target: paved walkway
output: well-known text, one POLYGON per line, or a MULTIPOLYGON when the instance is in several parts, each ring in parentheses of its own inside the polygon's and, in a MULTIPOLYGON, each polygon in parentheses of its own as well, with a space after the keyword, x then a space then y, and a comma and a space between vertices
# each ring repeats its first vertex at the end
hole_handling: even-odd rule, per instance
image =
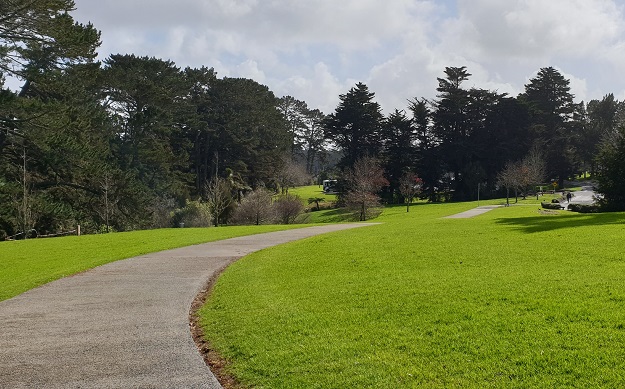
POLYGON ((0 303, 0 388, 217 388, 221 387, 202 359, 190 334, 189 312, 192 301, 214 272, 236 259, 257 250, 323 233, 366 226, 370 224, 343 224, 314 227, 248 236, 145 255, 111 263, 74 276, 55 281, 0 303))
POLYGON ((469 218, 480 215, 494 209, 501 207, 501 205, 493 205, 489 206, 482 206, 474 208, 464 212, 452 215, 445 217, 446 218, 454 219, 463 218, 469 218))

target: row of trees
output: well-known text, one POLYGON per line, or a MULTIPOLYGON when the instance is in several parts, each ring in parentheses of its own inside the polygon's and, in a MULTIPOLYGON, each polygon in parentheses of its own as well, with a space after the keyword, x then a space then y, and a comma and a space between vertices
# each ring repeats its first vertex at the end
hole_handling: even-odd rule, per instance
POLYGON ((527 84, 524 92, 515 97, 479 88, 464 88, 471 75, 465 67, 447 67, 443 78, 438 79, 437 97, 432 100, 417 98, 411 100, 406 110, 396 110, 385 118, 366 85, 359 83, 340 98, 340 104, 326 120, 326 135, 343 153, 338 165, 343 168, 352 166, 356 160, 365 156, 375 157, 380 160, 389 183, 383 194, 387 202, 401 201, 401 177, 408 172, 418 173, 423 182, 423 194, 432 201, 477 199, 478 187, 484 197, 501 195, 502 188, 528 189, 545 181, 556 181, 561 187, 564 180, 588 171, 594 177, 600 170, 596 160, 603 140, 625 123, 625 103, 617 101, 612 94, 588 103, 575 103, 567 80, 553 67, 542 68, 527 84))
MULTIPOLYGON (((333 174, 342 178, 344 192, 352 204, 361 204, 361 218, 371 197, 364 198, 362 185, 371 193, 380 191, 387 202, 398 202, 410 195, 405 183, 418 180, 419 188, 431 201, 474 199, 480 186, 484 197, 498 195, 506 184, 501 175, 507 166, 519 166, 531 149, 543 156, 546 178, 562 181, 577 172, 607 173, 617 167, 622 139, 614 129, 625 123, 625 105, 610 96, 587 103, 575 103, 567 81, 554 67, 543 68, 526 86, 524 92, 515 97, 465 85, 471 76, 465 67, 446 67, 435 99, 413 98, 406 108, 385 116, 370 89, 360 82, 343 95, 335 111, 327 116, 291 96, 277 98, 267 87, 249 79, 219 78, 212 68, 180 68, 170 61, 127 54, 112 55, 101 63, 94 61, 101 36, 94 26, 75 23, 70 14, 74 7, 73 0, 35 0, 27 2, 9 1, 0 6, 0 166, 0 235, 11 235, 36 229, 40 234, 70 229, 79 223, 88 231, 170 226, 190 201, 215 202, 211 181, 223 180, 233 203, 241 203, 246 193, 261 187, 285 192, 308 174, 324 178, 336 164, 333 174), (378 172, 383 178, 363 183, 353 177, 363 159, 368 157, 368 170, 378 172), (22 81, 18 92, 5 86, 6 79, 22 81), (613 148, 600 147, 603 138, 613 148)), ((218 213, 214 204, 211 219, 217 223, 227 222, 229 213, 218 213)), ((601 185, 617 193, 620 187, 605 180, 601 185)))
POLYGON ((181 69, 170 61, 132 55, 112 55, 101 63, 95 61, 100 34, 93 26, 76 23, 69 14, 75 6, 72 0, 36 0, 26 2, 3 2, 0 23, 0 204, 0 236, 35 230, 40 234, 72 229, 79 223, 86 231, 131 229, 169 226, 175 210, 185 206, 189 200, 210 201, 210 183, 216 176, 226 181, 236 201, 251 188, 263 186, 270 188, 293 185, 304 173, 290 165, 292 157, 304 158, 308 171, 318 169, 323 160, 323 138, 320 127, 322 113, 303 106, 296 110, 302 123, 290 127, 288 105, 293 98, 278 99, 267 87, 249 79, 219 78, 212 68, 181 69), (23 82, 20 91, 12 91, 5 85, 7 78, 23 82))

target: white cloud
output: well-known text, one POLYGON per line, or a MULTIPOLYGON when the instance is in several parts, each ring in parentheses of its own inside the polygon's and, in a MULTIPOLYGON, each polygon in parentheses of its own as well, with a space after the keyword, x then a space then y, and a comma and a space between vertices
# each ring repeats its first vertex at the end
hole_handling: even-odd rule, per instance
POLYGON ((254 80, 261 84, 265 83, 265 79, 266 77, 264 72, 258 68, 258 64, 253 60, 248 60, 236 66, 236 73, 245 78, 249 78, 254 80))
POLYGON ((344 93, 358 81, 367 83, 387 112, 405 108, 407 99, 418 97, 435 97, 436 77, 442 77, 445 66, 467 66, 472 76, 468 85, 496 90, 514 95, 522 91, 528 78, 541 67, 554 66, 564 70, 578 99, 600 98, 611 91, 617 96, 625 96, 625 79, 620 75, 625 63, 625 12, 620 0, 389 0, 346 0, 339 2, 332 0, 291 1, 285 0, 151 0, 148 5, 138 0, 112 0, 104 1, 76 0, 77 10, 74 16, 81 22, 92 20, 95 26, 103 31, 102 57, 114 53, 133 53, 171 59, 182 67, 213 66, 220 76, 250 77, 268 85, 278 95, 290 94, 330 113, 336 106, 339 94, 344 93))
POLYGON ((340 82, 331 72, 328 66, 324 62, 319 62, 314 67, 310 73, 306 75, 298 75, 292 76, 285 80, 277 82, 276 94, 279 96, 290 95, 298 99, 306 101, 310 108, 317 108, 326 113, 330 113, 334 111, 339 101, 339 95, 346 92, 350 86, 340 82))

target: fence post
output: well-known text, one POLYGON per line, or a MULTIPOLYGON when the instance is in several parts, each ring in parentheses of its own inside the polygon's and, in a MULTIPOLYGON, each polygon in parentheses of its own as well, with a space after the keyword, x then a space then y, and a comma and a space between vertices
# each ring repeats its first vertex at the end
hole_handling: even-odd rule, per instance
POLYGON ((81 234, 81 226, 79 225, 77 225, 77 236, 80 236, 81 234))

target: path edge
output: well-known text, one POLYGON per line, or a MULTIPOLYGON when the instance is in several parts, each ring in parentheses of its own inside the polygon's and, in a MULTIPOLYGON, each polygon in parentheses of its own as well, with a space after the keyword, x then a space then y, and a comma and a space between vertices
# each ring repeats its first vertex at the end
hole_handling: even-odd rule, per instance
MULTIPOLYGON (((199 311, 205 304, 212 294, 215 285, 219 278, 227 268, 235 262, 250 254, 239 257, 232 257, 228 259, 227 263, 213 273, 208 279, 193 300, 189 312, 189 321, 190 333, 200 355, 211 372, 224 389, 242 389, 247 387, 237 380, 233 375, 229 373, 229 369, 231 362, 218 353, 209 341, 206 339, 205 334, 199 322, 199 311)), ((348 230, 357 228, 382 224, 378 222, 359 223, 352 227, 335 231, 328 231, 301 239, 296 240, 303 240, 328 233, 348 230)), ((275 247, 280 245, 270 247, 275 247)))
POLYGON ((228 372, 228 369, 231 364, 227 359, 217 352, 210 342, 206 339, 205 334, 200 323, 199 311, 205 304, 208 299, 212 294, 215 285, 220 276, 232 263, 236 262, 239 258, 233 257, 226 264, 212 274, 194 298, 189 311, 189 323, 191 335, 200 355, 209 369, 224 389, 239 389, 245 387, 228 372))

